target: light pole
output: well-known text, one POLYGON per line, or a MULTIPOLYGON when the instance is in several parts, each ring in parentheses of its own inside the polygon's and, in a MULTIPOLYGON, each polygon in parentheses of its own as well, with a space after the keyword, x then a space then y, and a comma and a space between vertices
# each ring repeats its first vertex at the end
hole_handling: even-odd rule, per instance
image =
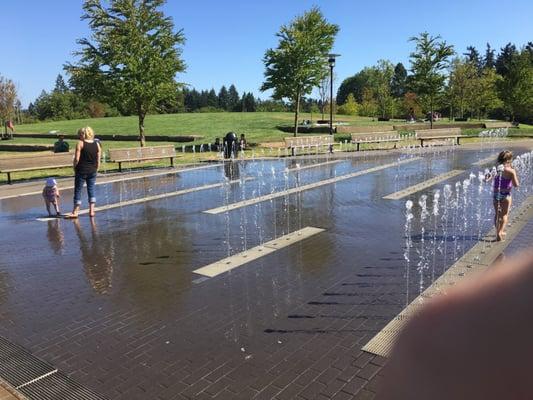
MULTIPOLYGON (((335 63, 336 57, 337 57, 341 56, 339 54, 335 54, 332 53, 328 54, 328 61, 330 69, 330 135, 334 136, 333 135, 333 70, 335 63)), ((330 153, 334 152, 333 151, 333 145, 331 145, 330 148, 330 153)))

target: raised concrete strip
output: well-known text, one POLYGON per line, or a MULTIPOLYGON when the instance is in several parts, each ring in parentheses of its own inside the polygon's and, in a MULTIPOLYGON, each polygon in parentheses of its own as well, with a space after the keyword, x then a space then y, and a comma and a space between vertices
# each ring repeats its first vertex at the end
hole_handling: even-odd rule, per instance
POLYGON ((303 240, 324 231, 324 229, 312 227, 307 227, 283 236, 229 257, 195 270, 193 272, 204 276, 210 278, 214 277, 250 262, 281 249, 303 240))
POLYGON ((475 166, 480 166, 485 165, 491 163, 491 162, 495 164, 496 162, 497 154, 493 155, 477 161, 471 164, 475 166))
MULTIPOLYGON (((172 192, 164 193, 157 195, 149 196, 137 199, 130 200, 94 208, 96 212, 101 211, 122 207, 152 201, 170 197, 178 196, 200 191, 222 187, 227 183, 218 183, 206 185, 180 190, 172 192)), ((86 214, 90 211, 88 209, 84 209, 79 212, 80 215, 86 214)), ((241 182, 241 179, 229 181, 229 184, 233 184, 241 182)), ((246 181, 252 180, 255 178, 249 177, 243 179, 246 181)))
POLYGON ((432 297, 446 292, 447 288, 454 285, 467 276, 484 271, 490 266, 524 227, 533 216, 533 196, 529 196, 518 208, 512 211, 508 226, 506 240, 502 242, 494 241, 495 234, 494 228, 479 242, 456 262, 430 286, 416 298, 396 317, 392 320, 361 349, 364 351, 385 357, 389 356, 394 344, 405 325, 421 308, 425 304, 425 300, 432 297))
MULTIPOLYGON (((144 197, 97 207, 94 208, 96 212, 122 207, 138 204, 161 199, 171 197, 183 195, 204 190, 218 188, 223 186, 227 183, 218 183, 214 184, 210 184, 166 193, 144 197)), ((43 222, 56 219, 56 218, 45 217, 41 218, 37 218, 36 220, 43 222)), ((83 210, 80 210, 79 215, 89 214, 88 208, 83 210)), ((241 182, 241 179, 229 181, 229 184, 233 184, 241 182)), ((255 178, 247 177, 245 181, 253 180, 255 178)))
POLYGON ((462 174, 465 170, 452 170, 448 172, 434 177, 430 179, 415 185, 409 187, 402 190, 383 197, 383 199, 396 200, 401 199, 410 195, 428 188, 436 184, 456 176, 462 174))
POLYGON ((422 159, 419 156, 396 162, 382 165, 356 172, 308 184, 282 191, 261 196, 220 207, 215 208, 204 211, 205 213, 214 214, 218 214, 235 210, 240 208, 292 194, 312 189, 342 181, 389 168, 422 159))
POLYGON ((313 168, 317 168, 323 166, 332 164, 336 164, 344 161, 346 160, 333 160, 335 161, 330 161, 321 163, 317 163, 308 165, 300 166, 302 167, 297 167, 289 168, 289 172, 299 172, 299 171, 313 168))
MULTIPOLYGON (((156 177, 156 176, 178 174, 178 173, 204 169, 222 166, 222 163, 212 164, 203 166, 180 169, 168 169, 164 171, 150 172, 144 171, 140 173, 125 174, 113 176, 108 178, 106 174, 99 174, 96 185, 102 185, 119 182, 123 182, 145 178, 156 177)), ((0 196, 0 200, 33 195, 40 194, 42 193, 42 186, 38 191, 34 191, 10 195, 0 196)), ((65 185, 62 183, 60 185, 60 190, 73 189, 75 185, 71 184, 65 185)), ((61 182, 68 180, 74 182, 74 177, 69 178, 61 178, 61 182)))

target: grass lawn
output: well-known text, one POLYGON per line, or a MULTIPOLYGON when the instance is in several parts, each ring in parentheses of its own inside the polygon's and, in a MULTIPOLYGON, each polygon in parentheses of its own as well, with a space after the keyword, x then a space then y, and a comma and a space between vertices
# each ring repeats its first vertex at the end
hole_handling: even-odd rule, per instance
MULTIPOLYGON (((277 147, 283 147, 283 137, 292 136, 277 129, 278 125, 291 125, 294 117, 292 113, 188 113, 184 114, 151 115, 146 118, 147 145, 156 145, 172 144, 176 147, 178 155, 175 164, 188 164, 219 159, 215 152, 198 152, 194 154, 190 152, 182 153, 182 145, 214 143, 216 137, 221 137, 227 132, 232 130, 238 134, 245 133, 249 144, 264 144, 264 148, 254 148, 247 151, 245 157, 278 155, 277 147), (150 142, 150 135, 201 135, 202 139, 186 143, 150 142)), ((137 135, 137 117, 122 117, 45 122, 16 126, 18 133, 46 133, 53 130, 68 134, 75 134, 80 127, 88 125, 92 126, 98 134, 126 134, 137 135)), ((72 168, 35 171, 19 172, 13 173, 13 180, 21 180, 52 176, 72 176, 72 168)), ((378 122, 366 117, 337 116, 336 120, 359 126, 402 124, 403 120, 378 122)), ((52 146, 56 139, 38 138, 17 138, 13 140, 0 142, 0 144, 31 144, 52 146)), ((119 148, 136 147, 140 144, 136 141, 118 141, 106 140, 101 142, 105 152, 108 148, 119 148)), ((533 126, 521 125, 520 129, 510 129, 508 135, 533 136, 533 126)), ((0 157, 24 157, 40 153, 7 151, 0 151, 0 157)), ((149 163, 130 164, 134 167, 145 166, 168 166, 168 159, 149 163)), ((462 133, 475 136, 467 142, 480 140, 475 137, 482 129, 465 129, 462 133)), ((334 136, 337 142, 350 142, 350 135, 341 133, 334 136)), ((361 150, 388 147, 379 144, 361 145, 361 150)), ((300 120, 321 118, 321 115, 300 114, 300 120)), ((107 171, 118 170, 118 164, 107 163, 105 167, 107 171)), ((0 184, 7 182, 7 174, 0 174, 0 184)), ((75 148, 76 140, 68 140, 71 150, 75 148)), ((449 120, 443 119, 434 125, 447 124, 449 120)), ((412 142, 413 146, 418 144, 417 140, 412 142)), ((285 154, 284 149, 280 149, 282 155, 285 154)))
MULTIPOLYGON (((214 143, 215 137, 221 137, 231 130, 239 134, 244 133, 250 143, 272 142, 281 141, 284 136, 290 136, 290 133, 284 133, 276 128, 281 125, 292 125, 295 114, 289 113, 272 113, 268 112, 246 113, 193 113, 148 115, 145 120, 145 131, 149 141, 149 135, 198 135, 203 137, 190 144, 214 143)), ((138 121, 136 115, 128 117, 119 117, 43 122, 32 124, 20 125, 16 127, 17 133, 46 133, 50 131, 57 131, 68 134, 75 134, 80 127, 89 125, 95 130, 96 134, 121 134, 138 135, 138 121)), ((358 126, 402 124, 405 120, 379 122, 367 117, 337 115, 334 119, 358 126)), ((321 114, 301 113, 299 120, 314 120, 321 119, 321 114)), ((436 125, 450 122, 445 119, 436 123, 436 125)))

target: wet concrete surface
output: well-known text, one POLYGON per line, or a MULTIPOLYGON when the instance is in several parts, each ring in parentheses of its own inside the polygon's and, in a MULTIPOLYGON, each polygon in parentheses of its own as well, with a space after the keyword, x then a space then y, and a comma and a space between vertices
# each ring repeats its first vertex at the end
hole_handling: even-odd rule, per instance
MULTIPOLYGON (((449 227, 448 251, 434 255, 433 268, 418 277, 415 262, 407 268, 404 258, 405 201, 384 200, 384 196, 453 169, 465 169, 465 174, 426 189, 423 194, 465 178, 469 172, 479 170, 471 164, 498 151, 488 144, 480 149, 449 147, 426 151, 360 156, 337 163, 290 173, 285 168, 322 161, 312 158, 235 162, 212 168, 100 185, 96 193, 99 205, 244 177, 255 178, 235 185, 100 212, 95 219, 36 221, 46 213, 39 195, 0 200, 0 301, 1 335, 21 345, 86 386, 112 399, 243 398, 332 398, 338 394, 357 395, 377 374, 384 361, 361 352, 360 348, 419 293, 421 280, 425 286, 434 278, 477 241, 477 235, 461 232, 459 221, 449 227), (307 226, 323 228, 324 232, 221 275, 198 283, 195 269, 307 226), (422 160, 218 215, 204 214, 203 210, 416 156, 422 160), (407 272, 417 279, 406 280, 407 272)), ((71 190, 62 191, 63 209, 70 208, 71 190)), ((413 225, 413 240, 418 243, 423 237, 413 225)), ((491 227, 490 217, 484 218, 483 229, 491 227)), ((421 193, 411 196, 414 201, 421 193)))

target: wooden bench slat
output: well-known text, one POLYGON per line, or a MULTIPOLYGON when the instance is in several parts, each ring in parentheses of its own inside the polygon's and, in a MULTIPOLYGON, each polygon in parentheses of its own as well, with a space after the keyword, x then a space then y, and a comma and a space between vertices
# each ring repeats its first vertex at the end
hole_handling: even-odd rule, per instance
POLYGON ((160 159, 169 158, 173 166, 173 159, 177 156, 175 148, 173 145, 164 145, 162 146, 141 147, 135 148, 109 149, 109 157, 111 162, 117 162, 119 165, 119 171, 121 171, 121 164, 124 162, 139 162, 160 159))
POLYGON ((503 121, 496 121, 494 122, 485 122, 484 124, 486 129, 489 128, 511 128, 513 127, 512 123, 503 121))
POLYGON ((294 155, 294 149, 299 148, 306 148, 313 147, 326 146, 331 149, 334 143, 334 139, 332 135, 325 135, 321 136, 311 136, 301 137, 303 136, 295 137, 285 137, 284 140, 286 147, 292 150, 292 155, 294 155))
POLYGON ((140 159, 148 157, 157 157, 164 158, 174 156, 176 155, 176 151, 174 145, 168 145, 166 146, 160 146, 144 147, 132 148, 110 149, 109 152, 110 160, 113 162, 120 159, 140 159))
POLYGON ((369 143, 399 142, 400 138, 399 133, 395 133, 390 131, 384 131, 380 132, 373 132, 351 133, 351 144, 357 144, 357 151, 361 150, 360 149, 360 144, 369 143))
POLYGON ((11 183, 11 172, 18 172, 45 169, 51 169, 68 167, 72 167, 73 163, 74 153, 69 151, 68 153, 57 153, 19 157, 6 158, 0 159, 0 173, 8 173, 8 183, 11 183))
POLYGON ((415 130, 415 136, 418 138, 424 137, 424 138, 428 137, 429 138, 437 136, 454 136, 461 135, 461 129, 459 128, 448 128, 440 129, 436 128, 438 129, 433 129, 415 130))
POLYGON ((337 127, 337 133, 350 133, 348 134, 365 133, 386 132, 386 131, 390 132, 395 130, 393 125, 387 125, 353 126, 345 126, 341 125, 337 127))
POLYGON ((167 155, 150 157, 134 158, 126 158, 120 159, 116 158, 111 161, 114 162, 126 162, 147 161, 165 158, 176 157, 175 153, 174 155, 167 155))
POLYGON ((5 172, 9 169, 13 171, 20 170, 26 170, 50 168, 68 166, 72 166, 74 153, 60 153, 62 154, 53 155, 53 154, 44 156, 20 157, 8 158, 0 159, 0 172, 5 172))
POLYGON ((436 140, 449 139, 455 139, 457 145, 460 139, 461 138, 466 136, 461 134, 461 128, 441 128, 443 129, 436 128, 438 129, 433 129, 415 130, 415 138, 420 141, 422 147, 424 140, 431 140, 438 139, 436 140))

